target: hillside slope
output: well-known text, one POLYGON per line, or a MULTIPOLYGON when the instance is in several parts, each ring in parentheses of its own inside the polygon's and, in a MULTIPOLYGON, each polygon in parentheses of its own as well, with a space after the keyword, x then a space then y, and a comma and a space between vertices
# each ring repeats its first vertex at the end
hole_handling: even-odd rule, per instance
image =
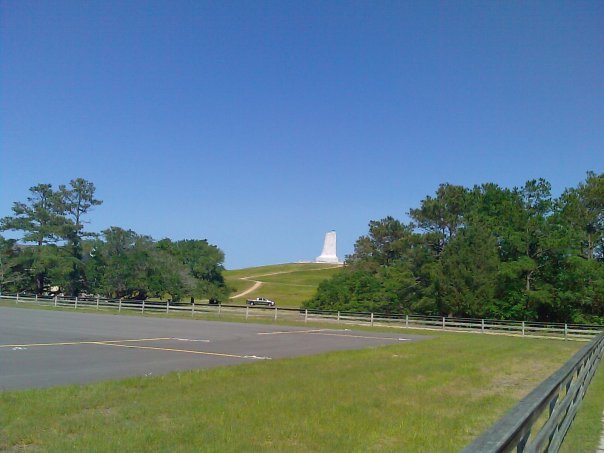
POLYGON ((223 273, 227 284, 233 291, 231 302, 240 303, 247 299, 262 296, 275 300, 280 307, 292 307, 297 308, 314 294, 320 282, 331 277, 341 269, 341 265, 336 265, 313 263, 291 263, 285 264, 265 266, 233 270, 228 270, 223 273))

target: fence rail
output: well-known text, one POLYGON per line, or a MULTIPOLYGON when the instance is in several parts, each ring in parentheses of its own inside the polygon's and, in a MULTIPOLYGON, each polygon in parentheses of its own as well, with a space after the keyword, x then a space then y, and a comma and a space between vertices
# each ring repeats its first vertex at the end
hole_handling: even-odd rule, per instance
POLYGON ((387 326, 420 329, 431 329, 525 336, 581 340, 588 341, 604 330, 604 326, 566 323, 551 323, 505 320, 390 314, 362 312, 347 312, 306 309, 254 306, 227 304, 209 304, 207 300, 192 304, 180 302, 110 299, 98 297, 59 297, 16 294, 1 294, 0 299, 10 301, 16 304, 36 304, 57 307, 84 308, 100 310, 135 311, 148 314, 159 313, 189 313, 193 317, 208 314, 242 317, 246 319, 267 319, 303 322, 316 321, 355 325, 387 326))
POLYGON ((505 452, 557 452, 573 420, 589 384, 601 361, 604 354, 604 333, 601 333, 582 349, 561 368, 547 379, 462 452, 464 453, 505 452))

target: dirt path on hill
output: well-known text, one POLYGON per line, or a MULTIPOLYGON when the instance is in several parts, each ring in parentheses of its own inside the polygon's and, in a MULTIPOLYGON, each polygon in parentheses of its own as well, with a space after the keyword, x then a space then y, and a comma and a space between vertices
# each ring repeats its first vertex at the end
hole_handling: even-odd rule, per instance
MULTIPOLYGON (((242 292, 232 296, 230 296, 230 299, 233 299, 241 297, 246 295, 257 289, 262 285, 262 281, 254 281, 254 285, 251 287, 247 289, 242 292)), ((246 278, 240 278, 242 280, 249 281, 251 281, 246 278)))
MULTIPOLYGON (((252 276, 245 277, 241 277, 238 279, 250 282, 254 282, 253 286, 239 293, 229 297, 229 299, 235 299, 246 295, 252 292, 260 287, 264 283, 261 281, 251 279, 256 278, 269 276, 292 273, 301 272, 300 270, 293 270, 289 271, 282 271, 264 274, 252 276)), ((341 267, 339 266, 330 266, 326 267, 312 269, 306 269, 303 271, 318 271, 331 268, 332 267, 341 267)))

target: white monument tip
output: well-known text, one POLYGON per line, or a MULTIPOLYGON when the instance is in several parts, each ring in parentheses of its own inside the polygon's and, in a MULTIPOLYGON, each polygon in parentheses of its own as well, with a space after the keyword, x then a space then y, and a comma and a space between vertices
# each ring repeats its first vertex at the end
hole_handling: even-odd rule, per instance
POLYGON ((316 258, 315 263, 326 263, 339 264, 340 262, 336 254, 336 231, 331 231, 326 233, 322 252, 320 256, 316 258))

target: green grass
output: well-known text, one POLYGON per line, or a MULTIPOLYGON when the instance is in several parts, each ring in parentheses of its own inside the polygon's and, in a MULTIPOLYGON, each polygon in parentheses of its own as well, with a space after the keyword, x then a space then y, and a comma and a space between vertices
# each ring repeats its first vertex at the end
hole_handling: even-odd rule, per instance
POLYGON ((298 286, 309 286, 315 288, 324 280, 330 278, 341 271, 341 267, 332 267, 328 268, 319 268, 319 270, 305 270, 305 269, 277 275, 272 275, 261 277, 258 279, 264 282, 287 285, 298 286))
POLYGON ((0 450, 78 451, 82 450, 135 451, 457 451, 467 444, 570 357, 582 344, 575 342, 434 332, 432 340, 356 351, 336 352, 314 356, 171 374, 159 377, 143 377, 83 386, 71 386, 39 390, 0 392, 0 450))
POLYGON ((331 277, 340 271, 341 267, 327 264, 309 263, 292 263, 286 264, 266 266, 234 270, 228 270, 224 272, 225 281, 229 287, 233 289, 233 294, 237 294, 253 286, 255 281, 261 281, 262 285, 252 292, 241 297, 230 299, 236 303, 241 303, 247 299, 262 296, 277 301, 277 306, 297 308, 305 301, 313 296, 320 282, 331 277))
POLYGON ((229 270, 224 271, 227 276, 238 277, 244 277, 264 275, 271 273, 282 272, 295 272, 314 269, 316 270, 330 268, 334 268, 334 265, 319 263, 287 263, 285 264, 279 264, 262 266, 239 269, 229 270))
POLYGON ((604 365, 601 363, 598 370, 594 376, 583 401, 560 450, 563 453, 588 452, 595 452, 599 444, 600 438, 604 430, 602 419, 604 418, 604 365))

